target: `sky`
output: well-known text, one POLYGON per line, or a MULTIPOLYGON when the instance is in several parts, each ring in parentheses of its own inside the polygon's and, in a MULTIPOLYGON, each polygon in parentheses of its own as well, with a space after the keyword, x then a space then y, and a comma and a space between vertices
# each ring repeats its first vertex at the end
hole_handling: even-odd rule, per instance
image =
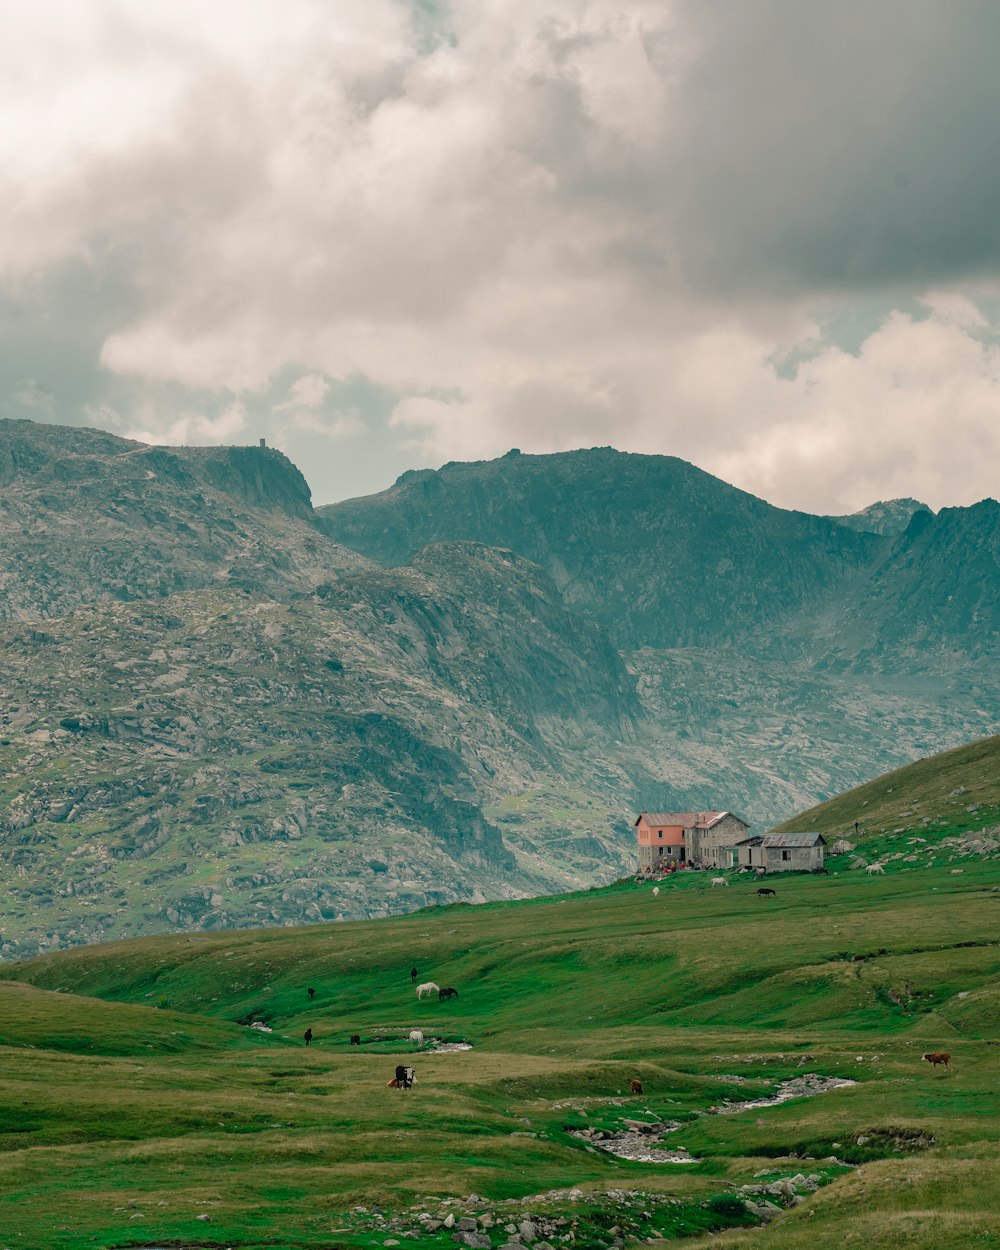
POLYGON ((680 456, 783 507, 846 513, 878 499, 915 495, 937 509, 1000 494, 1000 4, 987 0, 260 0, 36 0, 0 10, 0 416, 90 426, 157 443, 251 443, 264 436, 302 467, 318 504, 385 488, 406 468, 595 445, 680 456))

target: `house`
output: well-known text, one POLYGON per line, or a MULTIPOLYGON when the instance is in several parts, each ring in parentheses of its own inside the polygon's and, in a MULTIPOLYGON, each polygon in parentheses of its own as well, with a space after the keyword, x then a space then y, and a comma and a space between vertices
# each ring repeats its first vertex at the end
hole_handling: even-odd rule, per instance
POLYGON ((738 866, 742 868, 764 868, 767 872, 786 871, 814 871, 823 868, 825 840, 820 833, 787 833, 760 835, 744 839, 735 845, 738 866))
POLYGON ((735 858, 734 846, 748 833, 749 825, 733 813, 709 811, 705 812, 641 812, 635 822, 639 853, 639 867, 641 872, 663 871, 672 859, 678 864, 686 863, 700 867, 722 868, 734 866, 735 858))

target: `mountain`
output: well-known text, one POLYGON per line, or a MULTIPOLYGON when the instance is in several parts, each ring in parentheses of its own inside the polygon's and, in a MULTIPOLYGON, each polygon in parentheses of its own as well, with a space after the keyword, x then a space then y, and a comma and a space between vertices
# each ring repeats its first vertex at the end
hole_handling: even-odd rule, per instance
POLYGON ((936 515, 918 511, 886 557, 872 571, 862 594, 845 602, 830 649, 840 662, 898 672, 953 671, 976 662, 988 672, 997 672, 996 658, 1000 649, 1000 503, 989 498, 968 508, 944 508, 936 515))
POLYGON ((386 492, 317 509, 320 526, 334 540, 388 566, 402 564, 429 542, 468 540, 506 547, 545 567, 571 609, 603 623, 618 644, 627 647, 729 646, 752 637, 758 650, 772 648, 784 626, 840 597, 890 548, 886 538, 849 530, 831 520, 776 508, 674 457, 625 454, 606 447, 552 455, 509 454, 498 461, 446 465, 438 471, 407 472, 386 492))
POLYGON ((992 661, 996 608, 996 504, 915 515, 903 535, 860 533, 831 520, 774 508, 676 459, 596 451, 520 457, 406 475, 383 495, 314 510, 303 476, 280 452, 265 448, 154 448, 96 431, 0 422, 0 945, 7 956, 129 934, 383 915, 431 904, 538 893, 608 881, 632 868, 634 810, 730 808, 760 828, 912 758, 1000 729, 1000 678, 992 661))
POLYGON ((931 511, 927 505, 915 499, 909 498, 902 498, 886 501, 879 501, 853 514, 832 517, 827 518, 851 529, 883 535, 897 535, 903 533, 916 513, 931 511))
POLYGON ((3 627, 0 678, 8 700, 0 742, 0 848, 4 860, 6 953, 177 926, 191 928, 372 915, 469 898, 518 895, 586 883, 622 871, 624 849, 612 830, 615 798, 629 783, 601 749, 633 734, 638 702, 626 668, 599 627, 567 613, 542 571, 508 553, 469 544, 432 548, 404 571, 353 570, 285 601, 220 590, 191 591, 150 601, 89 605, 57 619, 3 627), (605 797, 596 822, 579 838, 568 815, 547 847, 519 839, 518 821, 506 820, 503 836, 486 812, 489 803, 530 788, 549 789, 565 804, 574 788, 605 797))
POLYGON ((153 598, 198 587, 233 588, 269 594, 308 590, 335 569, 361 567, 365 561, 325 537, 315 525, 308 486, 298 469, 280 452, 258 447, 169 448, 151 447, 98 431, 47 426, 19 420, 0 420, 0 619, 30 619, 60 615, 86 602, 153 598))

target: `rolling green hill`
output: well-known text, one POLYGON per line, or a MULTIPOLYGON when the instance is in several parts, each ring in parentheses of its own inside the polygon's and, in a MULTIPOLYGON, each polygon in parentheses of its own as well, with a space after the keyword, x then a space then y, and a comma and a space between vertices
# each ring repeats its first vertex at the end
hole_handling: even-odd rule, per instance
POLYGON ((947 853, 954 857, 997 853, 1000 848, 1000 736, 989 737, 892 771, 795 817, 778 827, 779 831, 820 831, 830 839, 845 837, 871 858, 885 852, 889 861, 903 860, 906 852, 947 853))
POLYGON ((0 1202, 6 1225, 36 1250, 168 1245, 291 1248, 400 1244, 454 1246, 449 1214, 497 1248, 529 1217, 529 1239, 588 1250, 685 1236, 690 1247, 761 1245, 761 1233, 738 1230, 771 1219, 766 1244, 779 1250, 868 1245, 963 1250, 991 1241, 1000 1168, 1000 948, 996 935, 1000 864, 989 861, 933 879, 914 865, 873 880, 857 873, 783 878, 776 898, 760 900, 744 878, 716 890, 705 873, 663 883, 660 894, 633 884, 533 901, 438 908, 384 921, 154 938, 86 947, 6 967, 0 982, 0 1202), (658 1140, 685 1163, 634 1160, 607 1153, 630 1121, 666 1125, 657 1134, 628 1139, 648 1154, 658 1140), (416 999, 410 967, 459 995, 416 999), (385 1087, 398 1062, 414 1065, 418 1083, 408 1092, 385 1087), (771 1095, 787 1080, 801 1096, 775 1105, 738 1106, 771 1095), (933 1069, 919 1057, 931 1049, 951 1052, 952 1067, 933 1069), (470 1050, 438 1054, 427 1048, 436 1037, 472 1045, 470 1050), (812 1095, 830 1078, 855 1083, 812 1095))

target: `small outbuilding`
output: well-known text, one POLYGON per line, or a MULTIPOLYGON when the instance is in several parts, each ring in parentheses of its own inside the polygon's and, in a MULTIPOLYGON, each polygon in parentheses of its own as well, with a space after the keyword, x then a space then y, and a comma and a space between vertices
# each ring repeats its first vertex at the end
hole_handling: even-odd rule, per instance
POLYGON ((791 871, 815 871, 823 868, 826 839, 820 833, 773 833, 744 839, 736 844, 737 864, 740 868, 763 868, 768 872, 791 871))

